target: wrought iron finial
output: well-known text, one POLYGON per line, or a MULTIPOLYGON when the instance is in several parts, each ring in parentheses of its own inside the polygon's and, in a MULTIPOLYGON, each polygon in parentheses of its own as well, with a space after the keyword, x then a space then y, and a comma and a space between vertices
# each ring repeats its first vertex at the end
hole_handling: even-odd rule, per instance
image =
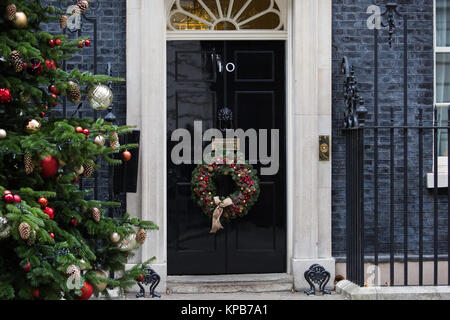
POLYGON ((344 87, 344 97, 345 101, 346 109, 344 117, 344 127, 348 129, 353 128, 363 127, 365 122, 365 118, 368 110, 364 106, 364 101, 359 94, 358 85, 353 66, 349 62, 348 58, 344 57, 342 61, 342 72, 345 76, 344 87))
POLYGON ((142 284, 146 285, 150 285, 149 292, 151 297, 154 298, 156 297, 160 299, 161 295, 155 291, 155 290, 158 285, 160 281, 160 276, 150 267, 146 267, 141 271, 146 272, 142 281, 137 281, 137 283, 140 288, 140 292, 136 294, 136 298, 146 297, 145 296, 145 289, 143 285, 142 284))
POLYGON ((114 123, 116 121, 116 117, 113 113, 112 111, 113 109, 111 105, 107 110, 108 110, 108 113, 105 117, 105 121, 112 123, 114 123))
POLYGON ((389 37, 389 45, 391 49, 392 47, 394 34, 397 27, 395 19, 395 15, 402 17, 402 14, 399 13, 397 9, 398 8, 398 4, 394 2, 391 2, 386 4, 386 11, 380 16, 384 16, 387 15, 387 24, 386 24, 382 22, 382 26, 384 27, 388 27, 389 37))

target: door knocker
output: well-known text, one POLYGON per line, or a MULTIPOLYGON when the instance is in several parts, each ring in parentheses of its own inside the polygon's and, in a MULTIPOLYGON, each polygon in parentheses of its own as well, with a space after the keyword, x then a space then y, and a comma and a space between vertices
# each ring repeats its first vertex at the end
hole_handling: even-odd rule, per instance
POLYGON ((235 71, 236 67, 234 63, 230 62, 228 64, 227 62, 226 68, 227 72, 231 73, 235 71))

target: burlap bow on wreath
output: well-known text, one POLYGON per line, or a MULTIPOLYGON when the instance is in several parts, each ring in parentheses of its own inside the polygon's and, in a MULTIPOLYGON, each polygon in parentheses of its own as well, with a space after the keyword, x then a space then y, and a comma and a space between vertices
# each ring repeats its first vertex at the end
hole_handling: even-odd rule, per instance
POLYGON ((214 197, 214 201, 217 206, 215 210, 214 211, 212 219, 212 226, 210 232, 211 233, 215 233, 219 230, 224 229, 222 225, 220 220, 223 213, 224 208, 225 208, 232 205, 233 201, 229 198, 224 199, 226 200, 221 201, 219 197, 214 197))

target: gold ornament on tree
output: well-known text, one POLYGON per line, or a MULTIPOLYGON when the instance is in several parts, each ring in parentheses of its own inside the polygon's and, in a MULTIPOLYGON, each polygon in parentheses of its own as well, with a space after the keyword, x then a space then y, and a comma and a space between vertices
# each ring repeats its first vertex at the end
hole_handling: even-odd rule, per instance
MULTIPOLYGON (((105 290, 107 286, 107 283, 105 282, 96 282, 98 283, 93 283, 93 285, 97 292, 101 292, 105 290)), ((100 270, 93 270, 95 271, 91 271, 95 274, 96 277, 101 278, 107 279, 108 277, 106 273, 104 271, 100 270)))
POLYGON ((35 167, 33 163, 32 158, 29 154, 25 154, 24 157, 24 165, 26 174, 28 175, 32 173, 34 171, 35 167))
POLYGON ((103 147, 105 144, 105 138, 103 136, 99 135, 95 137, 94 142, 94 143, 100 147, 103 147))
POLYGON ((15 18, 15 14, 17 13, 17 9, 15 4, 9 4, 6 8, 7 18, 9 21, 13 21, 15 18))
POLYGON ((17 28, 22 29, 26 27, 27 25, 27 17, 24 12, 16 12, 14 16, 13 25, 17 28))
POLYGON ((92 108, 96 110, 105 110, 112 104, 113 100, 113 94, 111 90, 108 86, 101 84, 100 84, 96 86, 92 88, 91 88, 87 96, 87 99, 92 108))
POLYGON ((82 166, 78 166, 80 167, 76 167, 72 170, 78 175, 80 175, 84 173, 84 167, 82 166))
POLYGON ((141 229, 137 232, 136 237, 136 239, 138 243, 143 244, 145 241, 147 237, 147 233, 145 229, 141 229))
POLYGON ((68 87, 66 91, 69 99, 72 103, 79 103, 81 100, 81 92, 79 87, 78 84, 72 81, 69 81, 68 83, 68 87))
POLYGON ((134 232, 133 234, 131 234, 120 242, 118 246, 119 250, 123 252, 128 252, 134 250, 136 247, 137 246, 136 235, 134 232))
POLYGON ((27 123, 25 128, 26 132, 30 134, 35 133, 39 131, 41 127, 41 123, 38 120, 34 119, 30 119, 27 123))
POLYGON ((120 236, 117 232, 113 232, 110 236, 110 238, 111 242, 116 243, 118 243, 120 240, 120 236))
POLYGON ((23 240, 28 240, 30 237, 31 232, 31 228, 29 224, 25 222, 22 222, 19 226, 18 228, 20 236, 23 240))
POLYGON ((0 241, 9 237, 11 233, 11 228, 6 217, 0 216, 0 241))

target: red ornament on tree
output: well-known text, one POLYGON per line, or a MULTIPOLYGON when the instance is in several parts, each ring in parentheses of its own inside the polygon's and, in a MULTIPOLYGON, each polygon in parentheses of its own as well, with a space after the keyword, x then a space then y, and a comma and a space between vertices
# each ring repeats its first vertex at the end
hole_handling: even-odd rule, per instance
POLYGON ((73 219, 72 217, 71 222, 74 227, 77 227, 78 226, 78 222, 74 217, 73 219))
POLYGON ((0 88, 0 103, 4 104, 6 103, 10 103, 11 101, 11 93, 9 89, 5 88, 0 88))
POLYGON ((122 153, 122 157, 124 161, 128 161, 131 160, 132 156, 130 152, 127 150, 126 150, 122 153))
POLYGON ((93 292, 93 287, 90 283, 86 282, 84 282, 84 284, 82 288, 80 289, 82 293, 82 295, 77 297, 79 298, 77 299, 83 300, 87 300, 92 296, 93 292))
POLYGON ((83 133, 84 129, 82 127, 78 126, 79 127, 76 127, 75 131, 78 133, 83 133))
POLYGON ((54 42, 56 46, 60 46, 61 44, 61 39, 57 38, 57 40, 56 38, 54 42))
POLYGON ((55 41, 52 39, 50 39, 48 43, 48 45, 52 48, 56 47, 55 46, 55 41))
POLYGON ((42 63, 37 59, 33 59, 31 62, 30 66, 27 68, 27 72, 31 74, 36 76, 41 74, 43 69, 42 63))
POLYGON ((47 179, 53 177, 58 172, 59 164, 58 160, 55 157, 51 156, 41 160, 40 164, 41 168, 41 175, 42 177, 47 179))
POLYGON ((49 236, 53 239, 55 239, 55 237, 54 233, 49 233, 49 236))
POLYGON ((86 136, 87 138, 89 136, 90 132, 90 130, 88 129, 84 129, 83 132, 86 136))
POLYGON ((90 47, 91 45, 91 41, 89 40, 85 40, 85 42, 84 42, 86 47, 90 47))
POLYGON ((145 279, 143 274, 139 274, 138 278, 135 280, 138 282, 143 282, 144 280, 145 279))
POLYGON ((47 207, 42 211, 47 214, 51 220, 54 220, 54 209, 50 207, 47 207))
POLYGON ((41 207, 45 207, 43 208, 47 207, 48 203, 48 201, 45 197, 41 197, 38 199, 38 203, 41 207))
POLYGON ((39 289, 33 289, 32 292, 33 297, 38 298, 39 298, 39 289))
POLYGON ((32 264, 28 263, 27 264, 23 266, 23 268, 24 272, 28 273, 29 271, 30 273, 31 265, 32 264))
POLYGON ((14 201, 14 196, 11 194, 5 194, 4 199, 6 203, 10 204, 14 202, 15 200, 14 201))
POLYGON ((13 198, 14 196, 14 200, 16 203, 20 203, 21 201, 21 197, 18 195, 14 195, 13 198))

